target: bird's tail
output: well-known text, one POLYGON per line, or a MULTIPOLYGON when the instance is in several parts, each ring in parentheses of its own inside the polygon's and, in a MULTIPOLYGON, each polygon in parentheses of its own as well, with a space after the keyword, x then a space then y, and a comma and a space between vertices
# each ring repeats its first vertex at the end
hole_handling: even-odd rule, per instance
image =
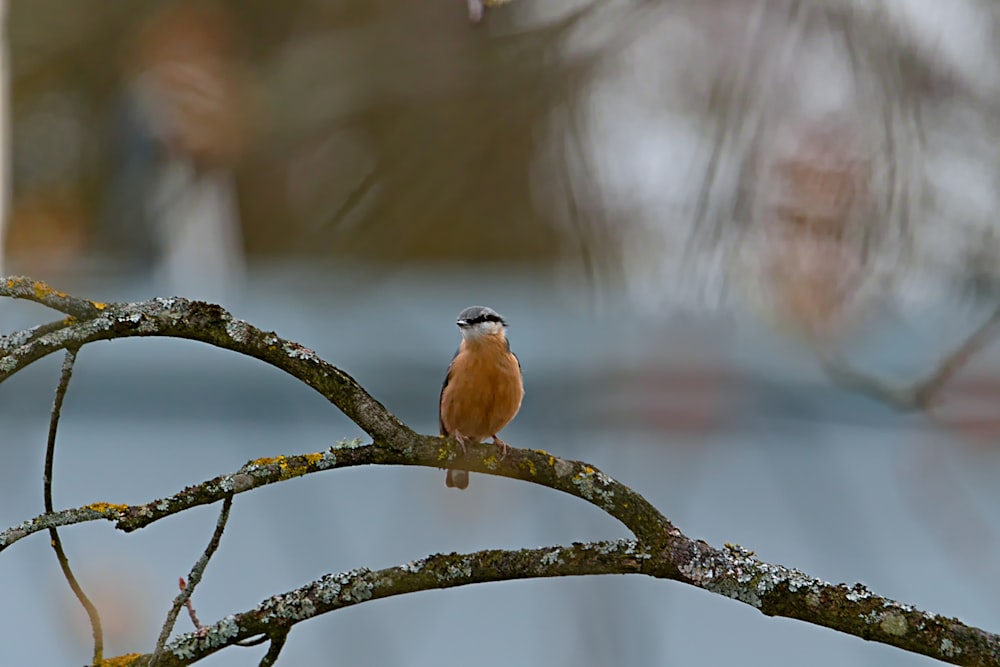
POLYGON ((456 470, 448 469, 446 472, 446 486, 450 488, 466 489, 469 484, 469 472, 464 470, 456 470))

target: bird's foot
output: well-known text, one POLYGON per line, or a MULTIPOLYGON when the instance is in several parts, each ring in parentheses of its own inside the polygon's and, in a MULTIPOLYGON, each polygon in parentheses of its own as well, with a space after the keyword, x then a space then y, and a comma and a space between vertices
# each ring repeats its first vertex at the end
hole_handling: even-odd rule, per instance
POLYGON ((461 448, 463 455, 467 454, 466 438, 460 434, 456 433, 454 436, 461 448))
POLYGON ((495 435, 494 434, 493 439, 494 444, 500 446, 502 449, 502 454, 500 458, 501 461, 506 458, 511 448, 507 443, 495 435))

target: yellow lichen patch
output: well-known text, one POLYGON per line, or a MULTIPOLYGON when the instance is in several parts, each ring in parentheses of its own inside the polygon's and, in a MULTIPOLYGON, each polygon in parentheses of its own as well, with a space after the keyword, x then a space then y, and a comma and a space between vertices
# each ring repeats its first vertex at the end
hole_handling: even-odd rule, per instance
POLYGON ((483 460, 485 467, 490 470, 495 470, 498 464, 496 457, 492 455, 483 460))
POLYGON ((112 514, 123 514, 128 512, 130 508, 129 505, 123 504, 117 504, 102 502, 97 502, 85 506, 85 509, 90 509, 105 515, 112 514))
POLYGON ((535 449, 531 451, 533 451, 536 453, 543 455, 547 455, 550 454, 546 451, 542 449, 535 449))
POLYGON ((75 316, 69 315, 63 319, 63 324, 68 326, 74 324, 77 320, 75 316))
POLYGON ((555 457, 550 455, 548 461, 549 466, 554 466, 556 461, 555 457))
POLYGON ((438 453, 438 460, 441 461, 445 460, 449 458, 449 451, 445 448, 439 448, 438 453))
POLYGON ((588 465, 584 466, 584 470, 587 475, 591 475, 595 473, 595 469, 592 467, 588 465))
POLYGON ((6 282, 6 286, 8 289, 12 289, 15 285, 15 281, 12 279, 8 279, 6 282))
POLYGON ((313 466, 320 462, 323 458, 323 453, 310 453, 303 456, 307 462, 307 464, 313 466))
POLYGON ((132 653, 105 659, 101 663, 101 667, 128 667, 136 663, 138 659, 144 657, 143 654, 137 653, 132 653))
POLYGON ((252 465, 261 466, 268 466, 277 463, 284 465, 286 460, 284 456, 279 456, 274 458, 264 457, 252 460, 251 463, 252 465))
POLYGON ((533 461, 527 460, 522 463, 521 467, 527 470, 531 476, 537 476, 537 470, 535 465, 533 461))
POLYGON ((97 309, 102 310, 106 309, 107 305, 107 304, 103 302, 91 301, 91 305, 97 309))
POLYGON ((43 299, 53 293, 53 289, 41 281, 37 281, 33 283, 33 290, 35 297, 39 299, 43 299))
POLYGON ((315 456, 317 461, 322 455, 307 455, 302 457, 296 457, 296 461, 301 458, 306 460, 306 464, 302 465, 294 465, 290 466, 287 461, 280 464, 283 479, 287 479, 303 475, 309 472, 309 456, 315 456))

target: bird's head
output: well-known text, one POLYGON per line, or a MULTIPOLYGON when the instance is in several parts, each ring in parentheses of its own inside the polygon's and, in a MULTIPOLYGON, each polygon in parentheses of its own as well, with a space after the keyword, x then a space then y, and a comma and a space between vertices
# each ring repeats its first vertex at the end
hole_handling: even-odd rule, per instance
POLYGON ((507 324, 503 317, 491 308, 483 306, 472 306, 464 309, 459 315, 456 322, 465 341, 472 341, 487 336, 503 336, 504 328, 507 324))

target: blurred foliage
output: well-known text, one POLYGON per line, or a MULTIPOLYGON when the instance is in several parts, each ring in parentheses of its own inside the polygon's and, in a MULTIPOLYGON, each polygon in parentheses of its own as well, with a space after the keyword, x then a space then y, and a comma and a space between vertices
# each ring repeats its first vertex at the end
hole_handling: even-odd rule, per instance
MULTIPOLYGON (((491 39, 469 23, 462 4, 445 0, 418 3, 231 0, 214 3, 229 16, 235 56, 244 68, 252 91, 241 110, 251 130, 236 170, 246 251, 252 256, 307 256, 318 259, 419 260, 545 260, 558 252, 557 231, 532 202, 531 163, 539 148, 540 128, 552 107, 564 99, 581 65, 556 59, 562 25, 491 39)), ((159 47, 148 43, 156 38, 180 51, 197 49, 197 26, 150 30, 146 22, 168 3, 139 0, 135 2, 36 0, 13 4, 10 26, 13 72, 16 207, 10 233, 10 255, 37 250, 52 260, 55 247, 71 254, 103 242, 94 232, 118 159, 113 142, 116 102, 131 68, 159 47)), ((502 23, 506 17, 494 11, 488 19, 502 23)))

